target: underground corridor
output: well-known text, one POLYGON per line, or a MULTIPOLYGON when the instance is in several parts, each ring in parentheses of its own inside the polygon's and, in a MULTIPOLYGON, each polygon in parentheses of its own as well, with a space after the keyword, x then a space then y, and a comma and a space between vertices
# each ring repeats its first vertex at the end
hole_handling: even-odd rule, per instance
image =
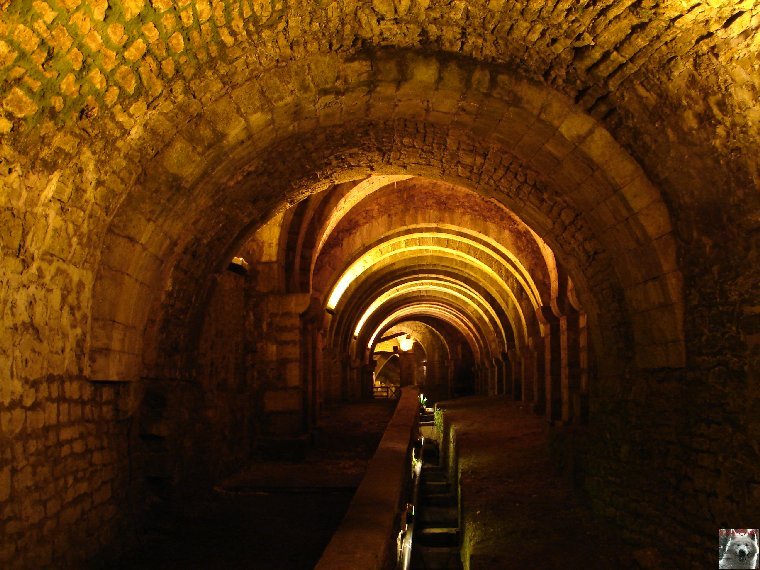
POLYGON ((760 526, 760 357, 760 6, 752 0, 550 1, 514 0, 0 0, 0 567, 12 570, 103 568, 419 569, 751 567, 752 559, 731 560, 730 527, 760 526))

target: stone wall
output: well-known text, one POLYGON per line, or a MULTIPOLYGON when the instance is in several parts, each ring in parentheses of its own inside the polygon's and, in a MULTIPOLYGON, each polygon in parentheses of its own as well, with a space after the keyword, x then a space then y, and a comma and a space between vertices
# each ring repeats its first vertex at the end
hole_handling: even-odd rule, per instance
POLYGON ((597 512, 622 529, 624 538, 639 548, 636 554, 645 568, 659 568, 674 564, 667 546, 679 543, 684 563, 673 568, 713 565, 716 529, 730 527, 735 523, 754 520, 760 500, 760 466, 757 434, 760 424, 745 408, 760 404, 749 380, 740 373, 729 374, 720 368, 708 370, 694 369, 679 371, 640 372, 612 385, 606 385, 603 378, 592 384, 590 424, 587 428, 566 428, 555 433, 555 451, 558 461, 585 489, 597 512))
POLYGON ((129 435, 132 419, 124 416, 118 402, 122 386, 115 384, 94 384, 80 377, 49 376, 25 383, 21 396, 0 412, 0 565, 4 568, 74 567, 84 559, 116 552, 113 547, 119 548, 134 542, 133 515, 129 503, 130 479, 136 475, 129 456, 129 435))
POLYGON ((198 367, 197 380, 203 390, 204 408, 201 414, 213 430, 205 436, 211 440, 211 454, 202 460, 217 478, 238 466, 249 457, 256 431, 256 415, 253 411, 255 403, 255 386, 251 386, 246 349, 249 338, 246 328, 246 301, 248 294, 248 277, 226 271, 218 277, 217 287, 207 311, 198 352, 198 367))
POLYGON ((130 481, 136 476, 135 466, 129 462, 130 434, 135 425, 124 403, 130 400, 130 390, 122 383, 90 383, 87 354, 91 322, 89 313, 101 225, 88 215, 94 207, 96 192, 91 183, 94 164, 83 154, 76 180, 58 170, 43 172, 20 165, 21 158, 9 150, 5 139, 0 142, 4 159, 0 161, 0 294, 0 564, 3 568, 72 567, 98 554, 118 553, 118 549, 135 541, 133 512, 130 507, 130 481))
POLYGON ((256 396, 249 378, 246 347, 247 337, 244 327, 246 316, 247 277, 226 270, 217 277, 216 286, 208 305, 198 343, 195 377, 190 381, 173 378, 146 378, 142 380, 143 396, 137 413, 139 426, 136 442, 136 461, 140 467, 141 512, 148 514, 144 521, 151 526, 169 518, 182 504, 182 499, 208 492, 214 483, 241 466, 250 456, 257 429, 256 396))
MULTIPOLYGON (((0 340, 0 561, 8 565, 43 565, 48 552, 86 555, 117 532, 127 515, 128 434, 130 421, 115 413, 120 385, 88 385, 90 346, 108 348, 115 364, 130 349, 139 359, 144 321, 130 314, 165 305, 168 322, 182 324, 214 262, 243 229, 278 205, 347 171, 406 168, 495 192, 506 187, 508 164, 485 168, 509 148, 557 186, 510 188, 513 202, 563 238, 577 236, 577 245, 566 255, 580 259, 615 256, 620 271, 640 268, 645 275, 627 291, 629 307, 654 306, 683 283, 687 367, 681 371, 667 369, 668 359, 643 346, 653 370, 625 369, 621 376, 592 385, 591 432, 579 467, 599 507, 650 544, 667 532, 695 552, 714 543, 714 526, 747 526, 748 505, 758 503, 758 323, 757 166, 757 36, 758 8, 754 2, 604 2, 572 3, 425 0, 405 2, 170 2, 165 0, 0 2, 0 311, 3 329, 0 340), (673 234, 639 246, 641 226, 622 222, 638 211, 642 227, 659 229, 664 204, 672 217, 673 234), (617 141, 646 174, 623 190, 604 181, 628 173, 629 162, 608 154, 617 141), (98 281, 111 291, 102 304, 119 307, 93 324, 92 289, 98 281), (610 230, 601 249, 576 212, 592 211, 610 230), (565 232, 558 212, 543 211, 541 203, 561 204, 570 195, 569 218, 580 220, 565 232), (672 270, 661 282, 647 281, 646 252, 672 270), (121 281, 97 280, 106 229, 111 232, 106 264, 121 281), (50 487, 83 491, 56 510, 50 487), (111 497, 96 505, 95 492, 109 484, 111 497), (662 192, 651 209, 648 179, 662 192), (588 155, 576 144, 589 127, 588 155), (621 192, 631 199, 616 202, 602 199, 621 192), (102 340, 108 326, 115 337, 102 340)), ((151 379, 158 408, 163 395, 188 411, 177 414, 173 429, 196 425, 177 442, 201 438, 203 399, 197 385, 166 379, 151 379)), ((591 288, 607 292, 619 277, 605 265, 587 265, 591 288)), ((616 320, 660 323, 659 312, 621 311, 613 303, 616 320)), ((168 333, 165 349, 190 327, 168 333)), ((148 436, 165 425, 139 427, 148 436)))

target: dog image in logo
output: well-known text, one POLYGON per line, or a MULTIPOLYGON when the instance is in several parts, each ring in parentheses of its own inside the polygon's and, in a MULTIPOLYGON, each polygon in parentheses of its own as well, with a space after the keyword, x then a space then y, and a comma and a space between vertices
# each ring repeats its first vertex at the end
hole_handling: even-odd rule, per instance
POLYGON ((721 532, 721 543, 722 556, 720 559, 719 568, 724 569, 758 569, 758 529, 727 529, 727 532, 721 532))

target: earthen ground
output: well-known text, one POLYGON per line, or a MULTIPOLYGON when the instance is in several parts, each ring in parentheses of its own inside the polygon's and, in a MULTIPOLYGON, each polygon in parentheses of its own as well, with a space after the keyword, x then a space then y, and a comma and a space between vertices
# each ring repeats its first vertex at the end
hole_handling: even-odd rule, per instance
POLYGON ((461 496, 464 554, 472 554, 471 569, 519 568, 552 569, 611 569, 638 568, 632 553, 611 528, 595 517, 585 500, 565 477, 557 471, 549 451, 550 427, 544 419, 531 413, 526 406, 500 398, 471 397, 439 403, 444 412, 444 422, 455 430, 461 477, 461 496))

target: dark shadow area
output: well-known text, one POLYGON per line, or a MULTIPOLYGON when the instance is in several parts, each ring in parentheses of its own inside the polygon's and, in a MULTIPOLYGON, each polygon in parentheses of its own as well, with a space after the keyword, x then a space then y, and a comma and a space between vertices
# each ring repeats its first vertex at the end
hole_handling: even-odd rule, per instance
POLYGON ((290 493, 286 491, 245 495, 216 495, 213 500, 198 505, 195 513, 177 517, 174 526, 163 537, 122 562, 118 567, 122 569, 222 569, 239 568, 308 570, 313 567, 337 526, 344 516, 353 494, 352 488, 337 491, 318 490, 312 493, 290 493))
POLYGON ((324 411, 318 429, 313 435, 314 442, 302 461, 273 461, 259 455, 244 468, 215 487, 209 498, 183 505, 167 527, 144 538, 141 548, 111 567, 124 570, 151 569, 194 569, 239 568, 304 570, 313 568, 346 512, 356 489, 395 409, 396 401, 385 400, 338 405, 324 411))

